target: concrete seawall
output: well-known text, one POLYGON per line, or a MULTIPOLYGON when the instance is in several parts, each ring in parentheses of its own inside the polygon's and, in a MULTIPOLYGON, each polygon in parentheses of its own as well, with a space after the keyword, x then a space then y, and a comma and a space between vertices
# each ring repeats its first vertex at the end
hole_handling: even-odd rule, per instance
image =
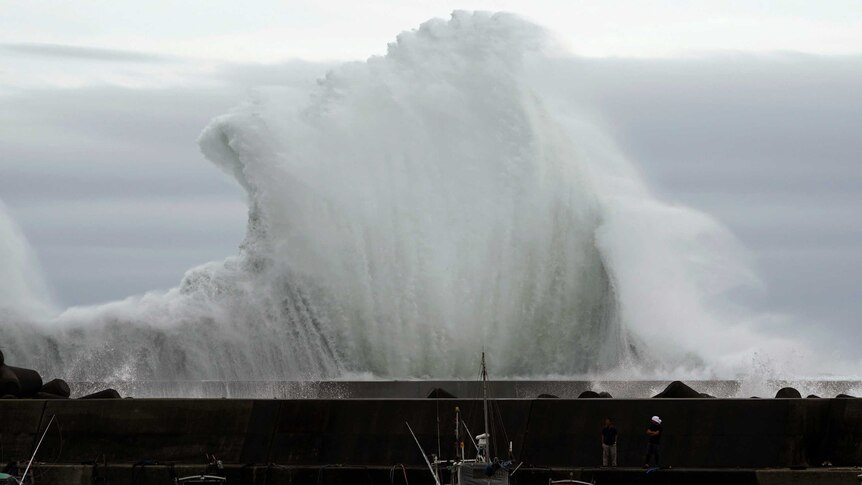
MULTIPOLYGON (((36 460, 47 463, 136 463, 144 460, 181 463, 202 463, 206 454, 214 454, 226 464, 276 464, 289 467, 317 467, 335 464, 386 467, 398 464, 421 468, 421 458, 403 423, 410 422, 427 452, 437 452, 437 416, 440 420, 440 446, 443 457, 452 457, 454 409, 457 405, 475 435, 481 428, 481 400, 449 399, 237 400, 152 399, 101 400, 0 401, 0 442, 3 462, 28 459, 52 415, 56 424, 48 432, 36 460)), ((613 417, 620 431, 619 458, 620 466, 638 466, 642 463, 645 440, 643 433, 650 416, 657 414, 664 418, 663 463, 682 468, 752 468, 817 466, 826 460, 837 466, 862 465, 862 399, 759 399, 737 400, 699 399, 688 400, 656 399, 634 400, 500 399, 492 401, 492 408, 500 413, 493 430, 498 450, 511 440, 516 457, 532 467, 568 468, 597 466, 600 462, 599 431, 603 417, 613 417)))
MULTIPOLYGON (((474 380, 423 380, 401 381, 382 380, 350 381, 229 381, 210 380, 206 381, 152 381, 70 382, 75 398, 107 388, 116 388, 122 395, 143 398, 236 398, 259 399, 322 399, 364 398, 425 398, 433 388, 442 388, 461 398, 476 398, 482 395, 481 382, 474 380)), ((497 398, 534 398, 541 394, 552 394, 562 398, 576 398, 585 390, 607 391, 616 398, 639 399, 653 397, 670 383, 664 380, 499 380, 487 382, 491 396, 497 398)), ((862 395, 862 381, 854 380, 766 380, 755 386, 735 380, 694 380, 685 382, 699 391, 721 398, 747 398, 753 395, 772 397, 778 389, 789 386, 800 390, 803 396, 813 394, 823 397, 832 397, 839 394, 862 395)))

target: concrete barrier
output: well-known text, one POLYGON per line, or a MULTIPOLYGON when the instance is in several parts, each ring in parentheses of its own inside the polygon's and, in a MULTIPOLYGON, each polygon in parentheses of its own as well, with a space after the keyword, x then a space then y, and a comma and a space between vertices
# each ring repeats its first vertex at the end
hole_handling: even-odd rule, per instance
POLYGON ((44 407, 44 421, 55 415, 57 426, 47 434, 38 456, 41 461, 70 463, 107 460, 111 462, 135 463, 144 460, 169 461, 200 461, 207 454, 214 454, 227 462, 236 463, 240 462, 254 402, 245 400, 112 400, 52 400, 33 403, 44 407))
MULTIPOLYGON (((482 405, 480 400, 458 399, 352 399, 328 400, 125 399, 121 400, 0 400, 0 439, 4 460, 28 459, 38 437, 52 416, 56 416, 56 426, 49 430, 37 459, 47 463, 76 463, 107 460, 112 463, 134 463, 144 460, 168 462, 199 462, 209 453, 230 464, 268 463, 296 467, 318 467, 337 464, 343 465, 389 467, 398 463, 421 468, 423 461, 404 423, 409 422, 427 453, 437 453, 439 421, 439 449, 444 459, 454 456, 453 410, 458 406, 473 435, 482 431, 482 405)), ((690 468, 751 468, 817 466, 827 460, 837 466, 862 465, 862 399, 687 399, 598 400, 570 399, 492 399, 492 433, 497 456, 504 457, 510 440, 517 458, 532 467, 590 467, 600 464, 599 432, 605 417, 613 418, 619 430, 618 461, 621 466, 641 466, 646 440, 644 433, 652 414, 663 417, 662 464, 690 468)), ((465 447, 472 455, 472 443, 465 437, 465 447)))
POLYGON ((38 438, 37 434, 43 426, 42 420, 44 415, 45 401, 28 401, 13 399, 15 400, 0 400, 0 449, 2 449, 2 464, 14 459, 28 459, 38 438))

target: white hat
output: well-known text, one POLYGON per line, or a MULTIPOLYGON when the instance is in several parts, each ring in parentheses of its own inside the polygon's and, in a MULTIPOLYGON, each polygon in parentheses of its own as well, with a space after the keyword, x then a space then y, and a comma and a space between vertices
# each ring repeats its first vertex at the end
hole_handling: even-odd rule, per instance
POLYGON ((662 420, 657 416, 653 416, 651 419, 658 424, 661 424, 662 420))

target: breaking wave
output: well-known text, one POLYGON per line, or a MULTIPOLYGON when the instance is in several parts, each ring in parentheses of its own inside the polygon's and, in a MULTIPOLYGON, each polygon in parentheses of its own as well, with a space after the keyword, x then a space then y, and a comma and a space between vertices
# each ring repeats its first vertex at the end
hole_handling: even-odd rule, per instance
MULTIPOLYGON (((656 200, 635 170, 589 122, 565 112, 542 91, 545 61, 559 54, 548 33, 514 15, 457 12, 448 20, 432 20, 398 36, 385 55, 343 65, 328 73, 311 92, 275 88, 211 123, 198 140, 206 157, 237 180, 248 194, 248 232, 237 256, 189 270, 178 287, 101 306, 72 308, 51 319, 27 309, 3 314, 4 350, 10 359, 77 380, 318 379, 361 375, 386 378, 473 377, 480 349, 488 351, 495 376, 649 375, 666 370, 719 374, 748 359, 765 342, 751 333, 744 313, 727 304, 727 292, 755 281, 733 236, 705 214, 656 200)), ((12 308, 22 287, 13 277, 13 288, 2 287, 0 302, 12 308)))

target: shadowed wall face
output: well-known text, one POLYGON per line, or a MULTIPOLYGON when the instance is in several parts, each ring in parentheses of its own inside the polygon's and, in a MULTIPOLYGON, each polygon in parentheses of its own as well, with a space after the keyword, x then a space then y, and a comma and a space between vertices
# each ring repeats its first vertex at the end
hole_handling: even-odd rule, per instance
MULTIPOLYGON (((41 462, 78 463, 104 456, 111 463, 134 463, 144 458, 162 461, 197 463, 207 453, 216 455, 226 463, 275 463, 288 466, 319 466, 335 464, 374 466, 390 466, 400 463, 419 467, 424 463, 403 423, 410 422, 427 453, 436 452, 438 412, 440 420, 442 457, 451 458, 454 454, 453 419, 455 406, 459 406, 471 432, 478 434, 483 424, 480 400, 360 400, 153 400, 0 402, 0 417, 14 417, 15 426, 5 429, 1 437, 6 460, 28 458, 33 444, 54 414, 59 428, 50 429, 38 457, 41 462)), ((586 467, 600 465, 599 433, 605 417, 611 417, 620 431, 618 449, 620 466, 641 466, 646 444, 645 430, 652 414, 663 417, 662 463, 676 467, 707 468, 817 466, 827 459, 837 466, 859 465, 862 451, 862 399, 787 400, 494 400, 492 408, 501 412, 491 420, 495 450, 505 450, 511 440, 516 458, 529 466, 586 467)))

